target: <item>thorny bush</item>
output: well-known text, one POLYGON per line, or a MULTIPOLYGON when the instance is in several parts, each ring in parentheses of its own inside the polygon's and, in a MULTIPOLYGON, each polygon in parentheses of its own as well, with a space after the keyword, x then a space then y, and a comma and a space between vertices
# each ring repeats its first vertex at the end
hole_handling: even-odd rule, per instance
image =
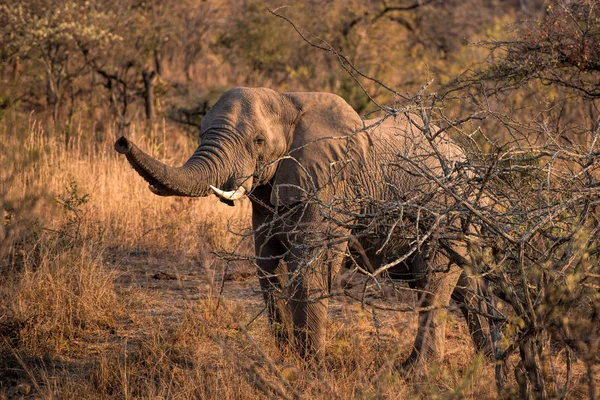
MULTIPOLYGON (((462 267, 486 289, 480 293, 484 305, 477 311, 488 318, 495 339, 496 377, 499 396, 528 398, 563 398, 569 394, 575 358, 585 365, 589 398, 596 398, 596 367, 600 360, 600 273, 598 240, 600 236, 600 114, 592 92, 599 79, 590 50, 597 45, 595 35, 600 26, 597 2, 549 2, 546 13, 537 25, 521 28, 515 41, 496 43, 497 47, 506 49, 505 55, 479 71, 470 71, 436 93, 428 94, 428 83, 411 98, 403 96, 386 84, 364 74, 345 57, 327 44, 302 36, 313 47, 336 55, 348 73, 359 82, 371 80, 403 101, 391 107, 373 101, 388 119, 402 114, 411 120, 413 127, 427 137, 432 157, 437 157, 445 168, 433 171, 399 154, 398 163, 409 173, 421 176, 436 184, 404 201, 380 202, 369 216, 380 229, 411 241, 411 251, 416 251, 424 236, 435 237, 440 244, 438 250, 462 267), (451 163, 435 143, 436 136, 447 132, 465 149, 464 161, 451 163), (538 73, 525 74, 523 60, 535 60, 543 64, 538 73), (448 246, 448 242, 463 243, 467 250, 465 258, 448 246), (577 108, 591 111, 577 120, 566 119, 577 108), (529 107, 516 108, 514 98, 531 100, 529 107), (507 371, 514 374, 516 386, 507 385, 507 371), (558 360, 564 360, 566 371, 557 373, 558 360), (567 44, 564 56, 556 39, 567 44), (446 203, 432 202, 443 193, 446 203), (577 37, 583 40, 578 48, 574 42, 577 37)), ((365 286, 385 278, 384 270, 369 271, 365 286)), ((363 306, 377 308, 375 304, 362 301, 363 306)), ((273 12, 296 27, 290 19, 273 12)), ((371 199, 357 199, 368 204, 371 199)))

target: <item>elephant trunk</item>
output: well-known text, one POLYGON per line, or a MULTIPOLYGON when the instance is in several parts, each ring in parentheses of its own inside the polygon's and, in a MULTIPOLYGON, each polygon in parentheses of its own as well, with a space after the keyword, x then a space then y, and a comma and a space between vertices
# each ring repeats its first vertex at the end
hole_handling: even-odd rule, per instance
POLYGON ((200 152, 200 147, 196 152, 192 158, 181 167, 170 167, 148 155, 141 150, 133 143, 123 136, 116 141, 114 146, 116 151, 122 154, 126 155, 127 159, 132 166, 150 185, 150 190, 156 194, 166 196, 175 195, 180 196, 199 197, 208 196, 211 192, 210 185, 219 185, 218 178, 214 168, 210 168, 202 157, 198 156, 200 152))

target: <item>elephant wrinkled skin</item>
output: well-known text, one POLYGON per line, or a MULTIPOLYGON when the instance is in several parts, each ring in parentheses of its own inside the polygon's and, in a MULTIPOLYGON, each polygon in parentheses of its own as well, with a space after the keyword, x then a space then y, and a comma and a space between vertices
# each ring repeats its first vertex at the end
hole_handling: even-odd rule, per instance
MULTIPOLYGON (((405 255, 414 243, 402 235, 388 236, 389 226, 373 217, 381 204, 406 203, 412 198, 434 208, 444 206, 444 195, 427 196, 435 191, 435 185, 413 171, 416 165, 438 175, 443 167, 440 158, 452 163, 461 159, 460 148, 440 134, 436 139, 437 157, 421 131, 408 121, 406 116, 389 118, 384 121, 363 121, 341 97, 326 93, 279 93, 263 88, 235 88, 225 93, 202 120, 201 143, 189 160, 179 168, 169 167, 145 154, 124 137, 117 140, 115 149, 126 156, 131 165, 149 184, 152 191, 159 195, 206 196, 214 192, 229 204, 248 193, 252 203, 256 258, 259 278, 271 325, 280 342, 291 341, 303 357, 319 355, 325 331, 328 298, 334 278, 344 264, 357 263, 366 270, 374 270, 405 255), (402 162, 409 158, 413 163, 402 162)), ((418 334, 408 363, 441 357, 446 309, 452 295, 457 302, 468 303, 467 279, 458 266, 452 265, 437 251, 433 239, 420 243, 419 250, 387 271, 390 276, 407 280, 412 287, 425 289, 421 295, 418 334)), ((476 346, 481 350, 488 345, 478 317, 464 309, 476 346)), ((391 229, 416 231, 415 222, 405 217, 391 229)))

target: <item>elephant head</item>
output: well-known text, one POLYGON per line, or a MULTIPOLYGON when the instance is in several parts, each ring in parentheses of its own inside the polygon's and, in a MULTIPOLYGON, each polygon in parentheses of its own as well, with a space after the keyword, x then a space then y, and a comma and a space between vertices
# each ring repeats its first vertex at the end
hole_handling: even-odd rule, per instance
POLYGON ((368 145, 368 137, 358 133, 363 125, 361 119, 351 107, 339 97, 325 93, 280 93, 264 88, 235 88, 223 94, 203 119, 201 126, 201 144, 182 167, 170 167, 147 155, 123 136, 115 144, 115 149, 126 156, 133 168, 148 182, 151 191, 161 196, 207 196, 213 192, 230 205, 258 186, 272 181, 273 189, 270 200, 273 205, 291 204, 305 198, 307 193, 317 191, 330 184, 332 175, 343 175, 342 165, 349 160, 363 158, 368 145))

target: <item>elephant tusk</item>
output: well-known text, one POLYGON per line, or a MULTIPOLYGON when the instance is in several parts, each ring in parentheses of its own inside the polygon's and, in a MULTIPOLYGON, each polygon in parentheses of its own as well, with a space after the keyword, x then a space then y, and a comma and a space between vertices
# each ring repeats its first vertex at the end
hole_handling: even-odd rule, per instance
POLYGON ((151 184, 149 184, 149 190, 153 193, 158 195, 159 193, 160 195, 160 192, 158 188, 151 184))
POLYGON ((239 186, 235 191, 224 191, 215 187, 215 186, 210 185, 210 188, 214 191, 216 195, 224 199, 233 201, 234 200, 238 200, 242 198, 245 194, 246 190, 243 186, 239 186))

